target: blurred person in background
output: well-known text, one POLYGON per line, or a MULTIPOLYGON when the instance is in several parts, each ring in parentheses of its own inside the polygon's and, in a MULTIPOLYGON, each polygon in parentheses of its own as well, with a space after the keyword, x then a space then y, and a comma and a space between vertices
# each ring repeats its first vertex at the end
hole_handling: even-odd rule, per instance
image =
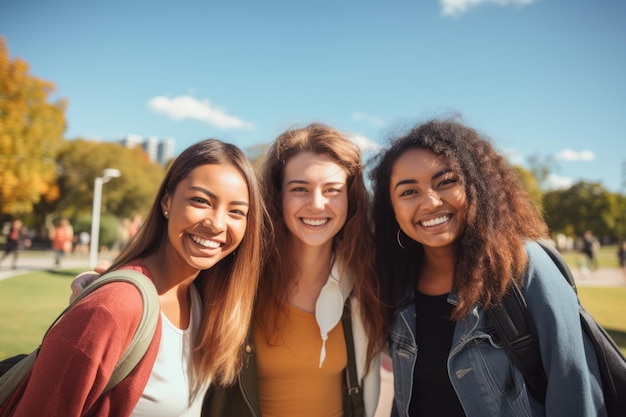
POLYGON ((623 274, 626 275, 626 240, 619 245, 618 252, 618 258, 619 264, 623 274))
POLYGON ((581 251, 585 257, 585 262, 583 268, 584 272, 594 271, 598 269, 598 264, 597 253, 600 247, 600 243, 599 242, 590 230, 586 230, 583 235, 581 245, 581 251))
POLYGON ((52 230, 50 234, 50 238, 52 242, 52 246, 55 256, 55 266, 60 266, 62 258, 67 254, 72 252, 73 247, 74 235, 73 228, 68 219, 62 218, 52 230))
POLYGON ((6 235, 6 241, 3 255, 0 259, 0 266, 6 257, 12 256, 11 269, 17 269, 18 252, 23 247, 30 247, 31 243, 23 229, 21 220, 16 218, 11 222, 6 235))

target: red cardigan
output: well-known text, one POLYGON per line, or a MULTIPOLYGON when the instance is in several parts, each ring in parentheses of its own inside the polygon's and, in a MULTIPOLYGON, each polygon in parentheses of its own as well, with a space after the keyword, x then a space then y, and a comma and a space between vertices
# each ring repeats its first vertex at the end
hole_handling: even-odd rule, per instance
MULTIPOLYGON (((160 316, 155 335, 146 354, 129 376, 106 394, 101 395, 117 362, 128 346, 141 318, 142 310, 141 296, 133 284, 117 282, 105 285, 73 307, 46 336, 34 366, 29 374, 12 395, 0 408, 0 417, 61 416, 65 417, 92 416, 96 417, 114 416, 118 417, 129 416, 139 400, 148 380, 157 356, 161 334, 161 320, 160 316)), ((150 276, 142 261, 128 266, 150 276)))

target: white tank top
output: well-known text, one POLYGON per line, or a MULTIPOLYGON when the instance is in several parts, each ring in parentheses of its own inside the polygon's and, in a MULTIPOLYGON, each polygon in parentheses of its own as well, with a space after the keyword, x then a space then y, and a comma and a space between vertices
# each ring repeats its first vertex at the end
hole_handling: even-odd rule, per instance
POLYGON ((191 384, 190 360, 201 318, 202 306, 198 292, 194 285, 190 285, 191 303, 190 321, 187 329, 182 330, 173 325, 161 311, 162 333, 157 358, 144 391, 131 416, 136 417, 157 417, 200 416, 202 403, 208 384, 200 391, 191 404, 189 403, 191 384))

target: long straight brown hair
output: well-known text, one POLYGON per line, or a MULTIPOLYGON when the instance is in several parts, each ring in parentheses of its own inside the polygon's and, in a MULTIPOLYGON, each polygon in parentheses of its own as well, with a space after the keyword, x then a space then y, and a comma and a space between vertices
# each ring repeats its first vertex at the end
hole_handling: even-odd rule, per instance
POLYGON ((108 270, 113 270, 133 260, 143 258, 157 251, 167 238, 167 220, 163 215, 160 203, 165 194, 172 194, 180 182, 188 176, 191 171, 200 166, 209 164, 233 166, 240 172, 247 184, 249 196, 249 208, 245 233, 241 243, 234 252, 209 269, 201 271, 195 281, 203 300, 203 312, 192 360, 196 380, 195 393, 200 385, 208 381, 229 384, 235 381, 242 362, 242 350, 250 322, 262 261, 262 240, 264 226, 268 221, 257 176, 252 166, 241 150, 235 146, 215 139, 207 139, 190 146, 177 157, 170 167, 159 189, 145 222, 135 237, 108 270))

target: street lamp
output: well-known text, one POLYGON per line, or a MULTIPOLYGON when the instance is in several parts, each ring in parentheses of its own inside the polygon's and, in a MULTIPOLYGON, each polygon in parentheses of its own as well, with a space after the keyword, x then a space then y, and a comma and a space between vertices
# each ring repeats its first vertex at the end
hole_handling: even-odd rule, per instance
POLYGON ((97 265, 98 260, 99 234, 102 190, 102 185, 110 180, 110 179, 120 177, 121 173, 118 169, 107 168, 103 170, 103 176, 95 178, 94 187, 93 207, 92 212, 91 236, 90 241, 90 267, 93 268, 97 265))

